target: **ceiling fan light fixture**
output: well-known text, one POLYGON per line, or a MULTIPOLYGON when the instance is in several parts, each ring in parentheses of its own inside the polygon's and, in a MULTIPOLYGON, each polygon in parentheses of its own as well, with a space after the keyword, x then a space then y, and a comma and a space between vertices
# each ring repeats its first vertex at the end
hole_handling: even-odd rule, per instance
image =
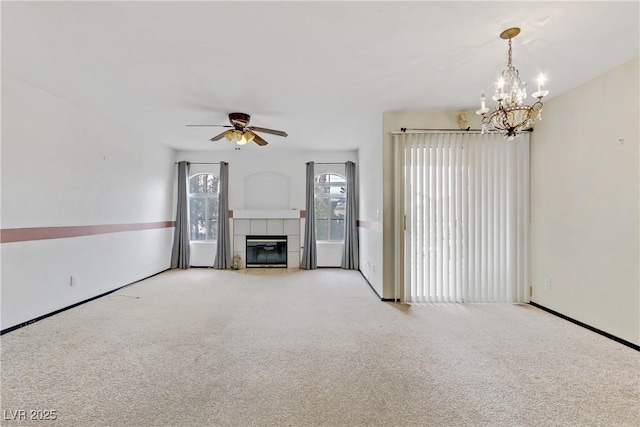
POLYGON ((268 133, 286 138, 289 135, 284 131, 253 126, 249 126, 250 114, 236 112, 234 113, 229 113, 229 119, 230 125, 207 125, 201 124, 185 126, 217 126, 231 128, 209 139, 214 142, 224 138, 239 145, 245 145, 249 142, 254 142, 260 146, 264 146, 268 144, 261 136, 253 131, 268 133))
POLYGON ((231 132, 233 134, 231 135, 232 139, 230 140, 237 142, 242 138, 242 131, 236 129, 231 132))
POLYGON ((242 132, 240 139, 237 140, 237 145, 244 145, 248 143, 249 142, 253 141, 256 135, 250 130, 245 130, 247 131, 242 132))

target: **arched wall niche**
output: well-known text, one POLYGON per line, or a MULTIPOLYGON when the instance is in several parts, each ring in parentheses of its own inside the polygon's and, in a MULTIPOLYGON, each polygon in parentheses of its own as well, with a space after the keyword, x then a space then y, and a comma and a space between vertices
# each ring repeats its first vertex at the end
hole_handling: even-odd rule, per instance
POLYGON ((290 209, 289 190, 289 178, 276 172, 258 172, 244 177, 244 208, 247 210, 283 210, 290 209))

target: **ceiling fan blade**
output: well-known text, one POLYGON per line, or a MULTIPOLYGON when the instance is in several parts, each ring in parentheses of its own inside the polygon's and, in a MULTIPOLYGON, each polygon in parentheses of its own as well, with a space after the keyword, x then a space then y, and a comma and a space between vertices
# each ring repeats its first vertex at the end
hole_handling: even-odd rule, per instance
POLYGON ((230 131, 225 131, 217 135, 210 139, 210 141, 217 141, 221 139, 226 136, 227 132, 229 132, 230 131))
POLYGON ((257 131, 261 132, 275 135, 285 137, 289 136, 288 135, 287 133, 283 131, 265 128, 258 127, 252 126, 247 127, 253 131, 257 131))
POLYGON ((264 146, 268 144, 268 142, 266 141, 258 135, 254 133, 254 136, 253 141, 257 144, 261 146, 264 146))
POLYGON ((229 128, 234 126, 226 125, 208 124, 187 124, 184 126, 191 127, 195 127, 200 126, 200 127, 204 126, 209 127, 224 127, 229 128))

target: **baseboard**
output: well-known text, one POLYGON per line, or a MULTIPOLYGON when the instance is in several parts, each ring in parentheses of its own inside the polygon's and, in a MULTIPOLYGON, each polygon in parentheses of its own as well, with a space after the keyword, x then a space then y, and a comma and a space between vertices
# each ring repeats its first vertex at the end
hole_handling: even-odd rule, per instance
POLYGON ((0 330, 0 335, 16 330, 44 319, 68 310, 78 306, 108 295, 122 289, 126 287, 168 271, 169 269, 164 270, 143 278, 119 287, 101 294, 65 307, 43 315, 11 327, 0 330))
POLYGON ((365 281, 366 282, 377 297, 379 299, 382 301, 384 301, 383 300, 375 289, 371 284, 367 278, 362 271, 358 267, 358 270, 365 281))
POLYGON ((569 317, 532 301, 530 301, 529 304, 542 310, 578 325, 615 341, 619 343, 629 347, 637 351, 640 351, 640 346, 620 338, 601 330, 569 317))

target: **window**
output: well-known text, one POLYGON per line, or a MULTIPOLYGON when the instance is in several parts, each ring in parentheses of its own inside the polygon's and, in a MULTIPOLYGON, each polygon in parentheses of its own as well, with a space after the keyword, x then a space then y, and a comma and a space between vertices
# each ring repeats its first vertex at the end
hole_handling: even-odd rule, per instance
POLYGON ((190 224, 190 241, 204 241, 217 240, 217 227, 219 192, 219 177, 213 174, 202 173, 192 176, 189 181, 190 224))
POLYGON ((317 241, 323 241, 340 242, 344 241, 344 225, 346 197, 346 181, 345 177, 337 174, 327 173, 315 175, 314 182, 316 237, 317 241))

